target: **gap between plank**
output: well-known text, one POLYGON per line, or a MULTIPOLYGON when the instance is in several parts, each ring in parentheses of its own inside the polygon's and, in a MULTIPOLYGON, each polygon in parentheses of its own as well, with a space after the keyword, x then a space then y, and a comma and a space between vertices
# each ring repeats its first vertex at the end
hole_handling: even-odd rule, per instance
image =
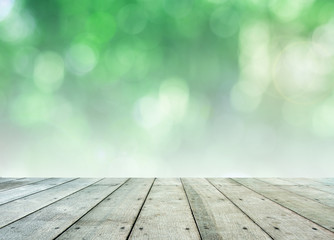
MULTIPOLYGON (((325 190, 319 189, 310 185, 298 184, 295 182, 291 181, 287 179, 282 178, 278 178, 286 181, 287 181, 291 183, 295 184, 295 186, 303 186, 316 190, 321 191, 328 194, 334 194, 333 192, 330 192, 325 190)), ((321 184, 325 186, 328 186, 320 182, 315 181, 317 183, 321 184)), ((258 180, 260 180, 260 178, 255 178, 258 180)), ((311 179, 313 181, 315 180, 311 179)))
POLYGON ((219 189, 209 180, 206 178, 204 179, 207 181, 216 189, 224 196, 238 209, 248 218, 264 232, 272 239, 274 240, 274 238, 265 230, 256 222, 247 214, 226 195, 219 189))
POLYGON ((22 219, 23 218, 28 216, 36 212, 53 204, 61 200, 78 192, 86 188, 103 180, 105 178, 103 178, 97 181, 92 183, 93 184, 87 185, 87 186, 72 193, 63 197, 64 198, 61 198, 53 202, 30 213, 15 220, 1 227, 0 228, 1 229, 5 227, 22 219))
POLYGON ((198 223, 193 212, 189 199, 189 198, 185 189, 182 178, 180 178, 180 179, 184 193, 185 193, 189 207, 193 218, 197 229, 201 240, 203 239, 202 236, 202 235, 199 228, 198 223))
MULTIPOLYGON (((1 188, 0 192, 2 194, 4 192, 8 191, 9 190, 10 190, 24 186, 40 182, 46 180, 50 179, 52 178, 48 178, 40 180, 33 182, 28 183, 21 185, 17 186, 7 189, 2 190, 1 188)), ((25 179, 27 178, 17 178, 19 179, 15 179, 7 182, 3 182, 6 184, 14 181, 25 179)))
MULTIPOLYGON (((305 219, 309 221, 326 230, 332 233, 334 232, 329 229, 323 226, 318 223, 314 222, 313 220, 309 219, 306 217, 295 211, 294 210, 287 207, 281 204, 280 203, 273 200, 260 193, 255 190, 254 190, 247 186, 237 181, 232 178, 230 179, 234 181, 237 183, 242 185, 252 191, 264 197, 265 198, 269 199, 268 200, 273 202, 281 206, 282 207, 291 211, 305 219)), ((271 184, 267 183, 270 185, 273 185, 271 184)))
POLYGON ((155 182, 156 178, 155 177, 150 187, 142 204, 134 221, 133 225, 132 225, 130 230, 126 238, 126 240, 128 240, 131 235, 131 234, 136 223, 139 217, 144 205, 145 204, 149 194, 155 182))
MULTIPOLYGON (((11 202, 14 201, 19 200, 19 199, 27 197, 41 192, 51 189, 55 187, 60 186, 62 185, 78 179, 80 178, 75 178, 73 179, 72 179, 66 182, 64 182, 60 184, 53 186, 52 186, 49 188, 44 189, 37 192, 32 193, 27 195, 22 196, 18 198, 10 200, 10 201, 3 203, 0 204, 0 206, 11 202)), ((41 181, 44 181, 49 180, 47 179, 43 180, 41 181)), ((11 190, 10 188, 9 190, 11 190)))
MULTIPOLYGON (((0 185, 4 183, 8 183, 16 180, 25 179, 23 178, 14 178, 16 177, 12 178, 11 180, 0 182, 0 185)), ((6 177, 1 177, 0 179, 9 179, 12 177, 4 178, 6 177)))
POLYGON ((60 236, 76 223, 86 215, 90 212, 103 201, 109 197, 116 191, 130 180, 130 178, 127 179, 115 189, 109 194, 101 200, 91 208, 79 218, 71 224, 66 228, 59 234, 55 237, 52 239, 56 239, 60 236))
MULTIPOLYGON (((311 198, 297 193, 291 190, 290 190, 280 187, 280 185, 276 185, 269 182, 264 181, 259 178, 254 178, 254 179, 262 182, 266 184, 269 184, 280 189, 284 191, 286 191, 307 199, 318 204, 320 204, 324 206, 333 208, 334 207, 325 204, 321 202, 315 201, 315 200, 311 198)), ((320 191, 319 189, 313 188, 306 185, 300 185, 298 186, 303 186, 320 191)), ((333 193, 329 193, 329 192, 321 191, 323 192, 325 193, 334 195, 333 193)))

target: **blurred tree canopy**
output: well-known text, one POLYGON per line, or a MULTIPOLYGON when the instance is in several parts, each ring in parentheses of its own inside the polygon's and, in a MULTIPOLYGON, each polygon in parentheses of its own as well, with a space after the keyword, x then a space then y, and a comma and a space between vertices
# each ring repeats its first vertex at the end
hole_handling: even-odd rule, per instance
POLYGON ((1 0, 0 8, 0 127, 6 136, 12 132, 25 136, 33 136, 38 138, 47 132, 57 139, 70 139, 74 142, 84 138, 94 139, 99 138, 119 147, 132 145, 132 138, 137 139, 136 146, 145 149, 143 154, 162 155, 166 152, 204 144, 205 139, 212 139, 220 124, 226 124, 223 119, 226 114, 250 123, 268 124, 272 126, 288 126, 325 137, 334 135, 334 98, 333 94, 334 56, 334 2, 325 0, 274 0, 270 1, 262 0, 126 0, 72 0, 1 0))

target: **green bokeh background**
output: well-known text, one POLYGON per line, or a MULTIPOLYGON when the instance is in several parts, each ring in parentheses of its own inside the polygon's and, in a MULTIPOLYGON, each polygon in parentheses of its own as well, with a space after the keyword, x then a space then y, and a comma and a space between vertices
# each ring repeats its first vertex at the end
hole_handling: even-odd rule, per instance
POLYGON ((0 175, 5 176, 270 176, 329 176, 334 174, 334 102, 333 87, 334 65, 334 2, 326 0, 234 0, 72 0, 0 0, 0 175))

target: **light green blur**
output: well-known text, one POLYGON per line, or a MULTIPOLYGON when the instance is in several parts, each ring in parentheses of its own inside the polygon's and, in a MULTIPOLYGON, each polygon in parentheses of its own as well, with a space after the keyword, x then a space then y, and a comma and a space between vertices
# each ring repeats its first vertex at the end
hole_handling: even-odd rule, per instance
POLYGON ((33 0, 0 0, 0 175, 7 176, 181 176, 329 176, 334 174, 334 81, 334 2, 323 0, 141 0, 134 1, 116 0, 33 0))

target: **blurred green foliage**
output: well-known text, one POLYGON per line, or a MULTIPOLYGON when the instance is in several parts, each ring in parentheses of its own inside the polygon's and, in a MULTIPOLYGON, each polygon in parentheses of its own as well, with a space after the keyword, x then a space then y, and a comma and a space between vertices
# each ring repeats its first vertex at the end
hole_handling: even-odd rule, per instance
MULTIPOLYGON (((236 156, 231 149, 237 149, 243 138, 236 140, 233 146, 227 144, 240 121, 243 127, 242 135, 255 125, 274 129, 276 139, 284 127, 319 137, 330 137, 334 135, 334 98, 333 94, 334 58, 334 2, 325 0, 267 0, 126 0, 82 0, 78 1, 56 0, 0 0, 0 140, 8 143, 0 145, 5 159, 19 159, 34 166, 51 153, 64 152, 59 155, 55 154, 54 159, 86 158, 88 166, 101 157, 105 163, 138 157, 138 162, 168 162, 168 158, 178 156, 191 159, 193 150, 208 147, 210 154, 218 159, 227 152, 231 156, 236 156)), ((267 130, 258 130, 266 136, 267 130)), ((9 160, 6 165, 12 166, 9 160)))

